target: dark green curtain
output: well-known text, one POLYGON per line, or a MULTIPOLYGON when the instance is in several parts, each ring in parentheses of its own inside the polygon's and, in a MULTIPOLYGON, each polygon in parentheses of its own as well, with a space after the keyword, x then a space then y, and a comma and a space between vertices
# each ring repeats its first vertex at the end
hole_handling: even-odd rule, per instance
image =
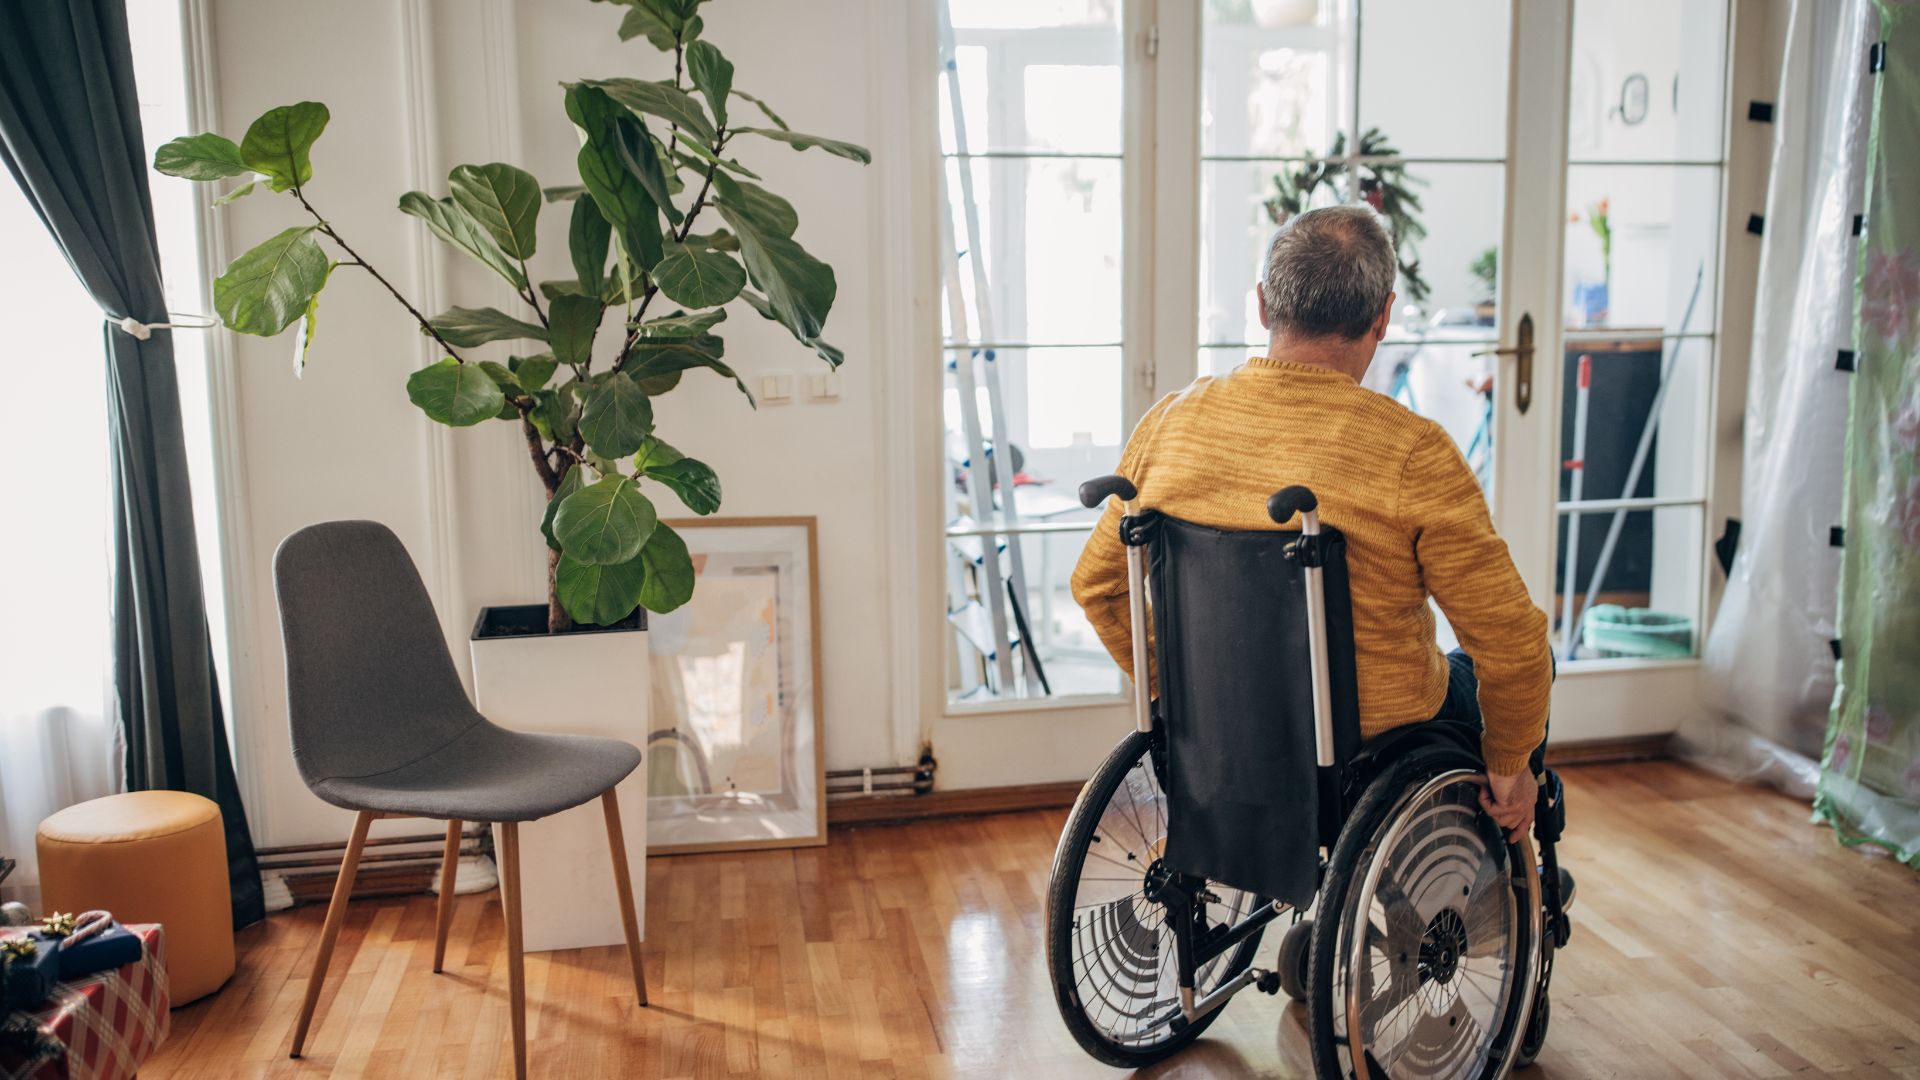
POLYGON ((114 546, 113 633, 116 700, 127 747, 126 779, 129 790, 166 789, 194 792, 217 802, 224 816, 235 927, 264 917, 259 871, 230 756, 216 680, 199 568, 171 334, 162 328, 143 341, 115 324, 127 316, 146 324, 167 322, 124 0, 5 0, 0 3, 0 156, 107 317, 104 332, 109 392, 114 546))

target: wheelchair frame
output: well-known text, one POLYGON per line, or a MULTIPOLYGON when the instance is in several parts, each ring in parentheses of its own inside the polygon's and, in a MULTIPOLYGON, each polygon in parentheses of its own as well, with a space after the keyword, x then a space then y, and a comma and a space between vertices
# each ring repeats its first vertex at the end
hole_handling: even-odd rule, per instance
MULTIPOLYGON (((1166 907, 1174 939, 1179 1011, 1146 1031, 1168 1024, 1175 1034, 1204 1019, 1249 985, 1271 994, 1280 987, 1280 974, 1250 965, 1196 1001, 1195 984, 1200 967, 1231 952, 1290 909, 1283 901, 1269 900, 1233 924, 1206 925, 1203 901, 1211 899, 1204 879, 1157 865, 1147 873, 1145 897, 1166 907)), ((1301 485, 1277 491, 1267 502, 1268 517, 1281 526, 1301 516, 1300 537, 1287 546, 1285 557, 1301 562, 1305 592, 1315 753, 1322 799, 1343 812, 1321 815, 1322 876, 1348 818, 1349 795, 1337 770, 1330 684, 1324 573, 1320 550, 1322 532, 1314 493, 1301 485)), ((1536 1005, 1545 998, 1554 950, 1566 944, 1571 931, 1560 892, 1555 842, 1563 824, 1559 781, 1550 771, 1542 778, 1537 819, 1542 842, 1537 863, 1531 834, 1509 842, 1526 879, 1528 942, 1515 992, 1524 995, 1506 1040, 1521 1040, 1528 1034, 1536 1005)), ((1149 671, 1145 546, 1125 536, 1132 644, 1134 728, 1151 740, 1155 725, 1144 674, 1149 671)), ((1470 770, 1452 768, 1403 793, 1384 820, 1395 822, 1366 863, 1360 896, 1374 895, 1393 839, 1407 828, 1403 811, 1421 794, 1439 790, 1475 774, 1470 770)), ((1445 733, 1421 730, 1429 725, 1408 725, 1350 761, 1359 776, 1355 796, 1379 773, 1379 762, 1399 751, 1402 743, 1446 740, 1445 733)), ((1078 495, 1090 510, 1115 497, 1120 500, 1126 521, 1139 517, 1137 489, 1122 476, 1106 476, 1081 484, 1078 495)), ((1378 1069, 1367 1049, 1350 1045, 1347 1057, 1357 1080, 1368 1080, 1378 1069)), ((1333 1005, 1345 1017, 1350 1040, 1362 1025, 1350 982, 1346 1002, 1333 1005)), ((1343 970, 1352 971, 1364 957, 1365 935, 1356 935, 1342 958, 1343 970)), ((1509 1045, 1498 1075, 1511 1071, 1518 1047, 1509 1045)), ((1148 742, 1163 759, 1166 741, 1148 742)), ((1339 917, 1341 913, 1319 912, 1316 918, 1339 917)), ((1151 764, 1163 772, 1164 759, 1151 764)))

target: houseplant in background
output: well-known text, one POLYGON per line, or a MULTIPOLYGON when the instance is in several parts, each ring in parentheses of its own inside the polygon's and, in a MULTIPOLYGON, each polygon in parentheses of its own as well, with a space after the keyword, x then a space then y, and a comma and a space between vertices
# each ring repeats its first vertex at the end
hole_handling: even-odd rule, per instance
POLYGON ((1420 272, 1418 244, 1428 233, 1419 218, 1423 206, 1414 188, 1426 182, 1407 173, 1404 165, 1397 163, 1400 153, 1378 129, 1370 128, 1361 136, 1355 149, 1358 165, 1348 157, 1345 132, 1338 133, 1326 157, 1307 156, 1296 168, 1273 176, 1275 193, 1263 203, 1270 219, 1276 227, 1312 207, 1317 192, 1324 183, 1338 202, 1342 185, 1351 172, 1355 194, 1382 215, 1395 248, 1402 281, 1411 303, 1423 304, 1432 290, 1420 272))
MULTIPOLYGON (((315 198, 313 151, 330 118, 324 104, 305 102, 268 110, 236 142, 211 132, 175 139, 156 152, 157 170, 196 181, 238 180, 219 203, 264 190, 294 199, 307 219, 242 254, 212 285, 221 323, 238 332, 271 337, 293 329, 295 371, 305 363, 316 334, 321 295, 334 274, 369 273, 418 324, 440 358, 407 379, 408 397, 434 422, 462 428, 497 420, 516 426, 548 500, 540 527, 548 546, 546 604, 484 610, 472 644, 475 696, 490 717, 510 727, 646 740, 649 663, 646 633, 568 633, 577 630, 644 630, 645 612, 672 612, 692 596, 696 572, 684 541, 659 519, 648 485, 672 491, 691 512, 707 516, 721 506, 721 483, 710 467, 659 439, 655 404, 695 368, 715 372, 752 396, 726 361, 718 329, 735 300, 782 327, 831 366, 844 357, 820 336, 837 292, 834 272, 796 241, 797 211, 733 156, 741 142, 763 140, 868 163, 861 146, 793 131, 766 102, 734 87, 735 67, 703 34, 700 0, 599 0, 621 10, 620 39, 642 38, 672 59, 672 79, 589 78, 564 84, 564 114, 580 134, 575 178, 551 188, 509 163, 462 165, 450 171, 447 196, 408 191, 397 205, 440 239, 503 278, 517 297, 516 311, 458 306, 428 317, 348 242, 345 225, 325 217, 315 198), (564 214, 570 278, 534 280, 542 204, 564 214), (466 352, 496 342, 515 343, 503 363, 466 352)), ((542 821, 523 866, 529 950, 608 944, 623 940, 617 915, 596 901, 611 886, 582 879, 601 864, 599 822, 578 808, 542 821)), ((645 807, 644 768, 617 788, 625 807, 645 807)), ((645 827, 625 830, 630 859, 645 856, 645 827)))

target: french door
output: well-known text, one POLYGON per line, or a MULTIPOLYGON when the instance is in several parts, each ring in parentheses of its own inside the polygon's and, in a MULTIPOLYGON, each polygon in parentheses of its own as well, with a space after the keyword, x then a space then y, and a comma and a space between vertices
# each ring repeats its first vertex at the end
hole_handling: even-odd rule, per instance
POLYGON ((1708 527, 1732 495, 1717 443, 1731 409, 1721 320, 1749 309, 1724 291, 1750 285, 1754 245, 1725 199, 1730 141, 1749 136, 1727 121, 1737 17, 1726 0, 1454 0, 946 0, 941 120, 948 227, 942 487, 942 714, 949 717, 1068 708, 1121 718, 1123 684, 1065 593, 1066 575, 1093 519, 1071 503, 1073 484, 1111 468, 1135 419, 1161 395, 1265 352, 1252 290, 1271 231, 1289 215, 1336 202, 1369 201, 1387 220, 1402 261, 1395 318, 1366 383, 1443 425, 1474 469, 1536 603, 1549 613, 1560 667, 1553 718, 1555 740, 1582 741, 1670 731, 1691 706, 1694 669, 1716 581, 1708 527), (1005 473, 974 467, 999 454, 1005 473))

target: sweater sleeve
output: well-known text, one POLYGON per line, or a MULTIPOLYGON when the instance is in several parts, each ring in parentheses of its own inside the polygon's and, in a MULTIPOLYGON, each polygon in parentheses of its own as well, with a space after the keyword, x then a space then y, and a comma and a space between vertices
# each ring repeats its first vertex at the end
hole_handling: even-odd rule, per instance
MULTIPOLYGON (((1119 503, 1110 499, 1077 563, 1070 580, 1071 592, 1105 647, 1122 670, 1132 677, 1132 642, 1129 612, 1129 587, 1126 565, 1126 549, 1119 536, 1119 522, 1124 513, 1119 503)), ((1141 487, 1145 483, 1145 460, 1161 419, 1172 397, 1168 396, 1152 407, 1135 427, 1115 472, 1141 487)))
POLYGON ((1506 775, 1520 772, 1544 738, 1552 680, 1552 662, 1545 615, 1532 602, 1507 547, 1494 530, 1479 482, 1450 437, 1436 424, 1419 439, 1405 463, 1399 497, 1403 525, 1412 533, 1415 553, 1427 586, 1474 664, 1483 721, 1482 751, 1489 769, 1506 775))

